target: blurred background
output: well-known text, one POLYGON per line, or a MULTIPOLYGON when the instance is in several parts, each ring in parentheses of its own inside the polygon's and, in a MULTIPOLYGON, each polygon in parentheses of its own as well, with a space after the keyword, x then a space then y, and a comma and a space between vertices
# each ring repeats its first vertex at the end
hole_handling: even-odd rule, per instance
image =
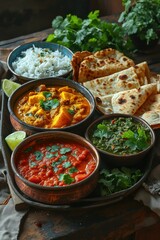
POLYGON ((122 5, 121 0, 60 0, 15 0, 9 1, 11 0, 6 0, 1 2, 0 7, 0 41, 9 39, 35 32, 43 30, 51 27, 52 20, 58 15, 65 16, 70 13, 82 18, 86 18, 89 12, 95 10, 100 9, 100 16, 103 16, 115 14, 119 14, 123 9, 122 5))

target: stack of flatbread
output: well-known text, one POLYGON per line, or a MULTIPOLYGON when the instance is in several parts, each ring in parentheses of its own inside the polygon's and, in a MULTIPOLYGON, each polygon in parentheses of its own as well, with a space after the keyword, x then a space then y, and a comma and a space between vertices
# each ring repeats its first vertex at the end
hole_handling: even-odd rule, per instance
POLYGON ((92 54, 86 51, 82 52, 76 52, 72 61, 74 80, 75 80, 83 84, 94 96, 96 101, 97 109, 104 114, 113 113, 121 113, 134 115, 139 116, 146 120, 149 124, 155 128, 160 126, 160 75, 151 73, 149 68, 147 62, 142 62, 136 65, 133 61, 125 56, 121 53, 116 50, 109 48, 92 54))
POLYGON ((73 72, 73 80, 74 80, 81 83, 100 77, 106 76, 130 67, 135 65, 134 61, 126 56, 122 53, 114 49, 110 48, 93 53, 86 51, 78 52, 74 53, 71 61, 73 72))
POLYGON ((160 124, 160 94, 159 92, 160 88, 159 79, 159 75, 155 76, 152 76, 149 70, 147 63, 143 62, 133 67, 111 75, 83 83, 83 85, 91 91, 94 96, 96 101, 97 107, 101 112, 105 114, 112 113, 121 113, 134 115, 139 116, 146 120, 150 125, 154 126, 160 124))
POLYGON ((84 82, 83 85, 90 90, 95 97, 99 96, 100 97, 105 96, 109 94, 113 94, 122 91, 131 89, 136 88, 138 89, 141 86, 150 83, 150 72, 148 66, 146 62, 143 62, 139 64, 119 72, 117 72, 108 76, 103 77, 94 79, 90 81, 84 82))

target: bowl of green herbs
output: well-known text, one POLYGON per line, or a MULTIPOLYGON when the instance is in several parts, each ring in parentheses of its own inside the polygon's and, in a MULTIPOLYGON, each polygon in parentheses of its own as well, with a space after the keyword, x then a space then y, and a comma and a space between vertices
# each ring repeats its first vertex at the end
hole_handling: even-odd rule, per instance
POLYGON ((125 114, 116 113, 114 114, 109 114, 101 117, 97 119, 93 122, 91 124, 87 129, 85 135, 86 139, 90 141, 98 150, 103 161, 110 165, 119 167, 122 166, 137 166, 143 162, 146 158, 146 154, 150 152, 154 146, 155 140, 155 134, 153 130, 149 124, 144 120, 142 118, 131 115, 125 114))

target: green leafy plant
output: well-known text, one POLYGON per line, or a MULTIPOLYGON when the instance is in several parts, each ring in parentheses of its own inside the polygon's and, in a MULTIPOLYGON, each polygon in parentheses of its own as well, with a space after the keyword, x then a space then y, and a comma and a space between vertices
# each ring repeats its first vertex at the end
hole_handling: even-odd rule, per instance
POLYGON ((65 18, 58 16, 52 21, 53 33, 49 34, 46 40, 48 42, 52 42, 60 44, 65 46, 69 48, 74 52, 87 50, 93 52, 103 49, 111 47, 116 49, 120 51, 127 52, 131 51, 133 48, 132 42, 127 38, 125 36, 124 31, 120 24, 114 23, 110 23, 99 18, 99 10, 94 11, 89 13, 87 19, 82 19, 75 15, 68 14, 65 18))
POLYGON ((118 20, 119 23, 122 23, 122 26, 126 34, 130 36, 137 36, 140 40, 144 41, 148 45, 154 40, 158 40, 159 38, 160 22, 160 0, 122 0, 122 3, 124 7, 124 11, 121 14, 118 20))
POLYGON ((108 169, 102 169, 100 173, 100 177, 99 182, 100 192, 101 196, 107 196, 113 193, 121 191, 127 189, 131 187, 140 180, 140 179, 143 175, 142 171, 140 169, 136 169, 132 168, 123 167, 121 168, 114 168, 110 170, 108 169))

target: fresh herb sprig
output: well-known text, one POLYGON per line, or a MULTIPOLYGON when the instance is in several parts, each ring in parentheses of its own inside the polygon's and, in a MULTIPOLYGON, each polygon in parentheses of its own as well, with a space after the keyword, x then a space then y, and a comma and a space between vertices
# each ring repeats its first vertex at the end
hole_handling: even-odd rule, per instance
POLYGON ((125 32, 128 36, 136 35, 137 36, 142 40, 146 41, 148 45, 151 41, 159 38, 160 22, 160 0, 135 0, 137 1, 129 0, 123 0, 122 3, 124 6, 124 10, 121 14, 118 20, 119 23, 121 23, 123 28, 125 32))
POLYGON ((62 16, 58 16, 52 21, 53 33, 49 34, 46 41, 51 42, 57 43, 65 46, 69 48, 74 52, 87 50, 88 51, 93 52, 107 48, 111 47, 124 52, 129 52, 133 50, 133 46, 131 40, 128 38, 126 38, 126 34, 124 34, 124 30, 119 24, 115 23, 110 23, 99 18, 99 9, 89 13, 88 18, 84 19, 79 18, 78 16, 69 14, 64 18, 62 16))
POLYGON ((113 193, 121 191, 127 189, 131 187, 140 180, 140 179, 143 175, 142 171, 140 169, 136 169, 132 168, 123 167, 121 168, 115 168, 110 170, 108 169, 102 169, 100 173, 100 177, 99 182, 100 192, 101 196, 107 196, 113 193))

